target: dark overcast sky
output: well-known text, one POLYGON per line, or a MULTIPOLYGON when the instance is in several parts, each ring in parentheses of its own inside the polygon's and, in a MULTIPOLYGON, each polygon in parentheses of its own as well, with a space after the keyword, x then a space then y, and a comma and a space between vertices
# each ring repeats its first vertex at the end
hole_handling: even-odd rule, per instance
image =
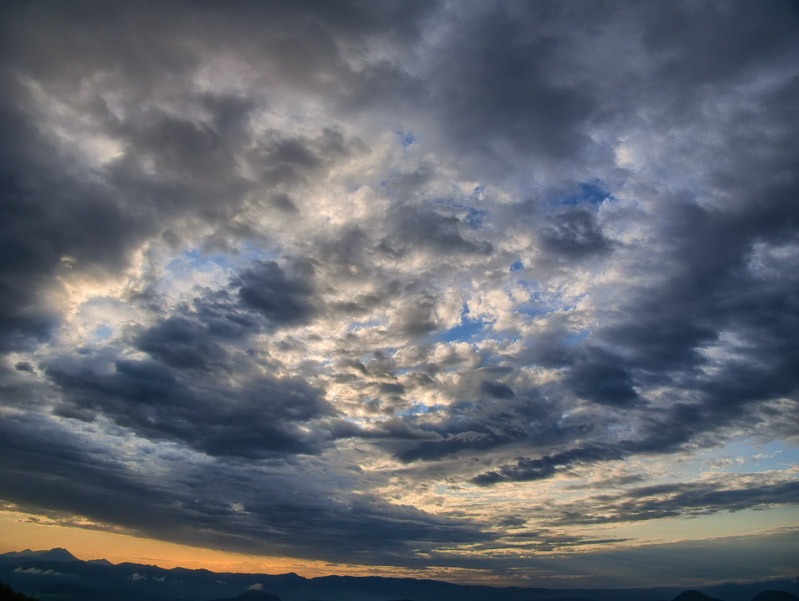
POLYGON ((761 578, 793 574, 799 559, 799 11, 795 1, 684 2, 488 1, 438 2, 3 2, 0 11, 0 496, 6 515, 252 555, 331 562, 330 571, 385 569, 461 580, 550 585, 632 585, 761 578))

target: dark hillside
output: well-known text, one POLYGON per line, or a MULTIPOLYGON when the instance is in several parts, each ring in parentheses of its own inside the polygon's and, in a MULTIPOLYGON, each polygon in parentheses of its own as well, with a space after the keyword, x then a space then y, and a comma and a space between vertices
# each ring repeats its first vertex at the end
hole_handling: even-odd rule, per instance
POLYGON ((0 583, 0 601, 35 601, 35 600, 27 596, 17 592, 3 583, 0 583))
POLYGON ((675 597, 672 601, 720 601, 722 600, 710 596, 696 590, 688 590, 681 593, 675 597))

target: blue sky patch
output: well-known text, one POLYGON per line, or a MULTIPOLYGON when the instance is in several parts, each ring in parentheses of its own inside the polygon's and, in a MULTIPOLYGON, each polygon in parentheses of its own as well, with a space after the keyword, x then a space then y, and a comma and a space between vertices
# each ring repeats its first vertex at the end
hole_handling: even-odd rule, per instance
POLYGON ((397 414, 404 417, 407 417, 426 414, 431 412, 434 408, 419 402, 412 405, 412 406, 406 409, 397 411, 397 414))
POLYGON ((559 200, 557 204, 569 206, 598 205, 607 200, 613 198, 611 194, 603 188, 599 180, 592 180, 594 181, 579 183, 580 191, 574 194, 567 195, 559 200))
POLYGON ((434 334, 433 338, 438 341, 447 342, 453 342, 468 341, 481 334, 488 323, 482 320, 463 319, 461 323, 447 330, 434 334))
POLYGON ((114 333, 114 329, 106 325, 100 325, 93 330, 92 335, 92 340, 95 342, 101 342, 106 340, 110 338, 114 333))
POLYGON ((400 143, 404 149, 412 145, 416 142, 418 138, 410 131, 407 132, 397 131, 396 134, 399 138, 400 143))
POLYGON ((587 338, 590 334, 590 329, 584 329, 570 335, 565 338, 565 342, 568 344, 576 344, 581 341, 587 338))
POLYGON ((431 337, 434 341, 443 342, 451 342, 468 341, 472 339, 483 332, 485 328, 490 322, 478 319, 470 319, 468 316, 470 312, 468 306, 464 303, 461 313, 461 319, 460 323, 447 330, 433 333, 431 337))
POLYGON ((214 267, 221 267, 225 269, 232 269, 236 267, 236 264, 229 256, 221 254, 206 254, 196 249, 192 249, 181 253, 166 265, 167 270, 174 273, 178 273, 210 270, 214 267))
POLYGON ((482 226, 484 217, 488 214, 488 211, 471 208, 469 208, 467 212, 466 216, 464 220, 467 225, 471 228, 477 228, 482 226))

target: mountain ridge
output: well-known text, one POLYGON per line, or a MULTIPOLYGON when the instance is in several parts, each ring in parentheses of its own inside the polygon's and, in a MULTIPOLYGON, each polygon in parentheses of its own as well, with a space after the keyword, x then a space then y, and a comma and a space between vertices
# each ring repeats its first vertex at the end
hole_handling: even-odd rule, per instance
POLYGON ((0 580, 27 595, 57 595, 61 601, 104 601, 110 597, 118 601, 169 601, 179 597, 188 601, 216 601, 238 599, 249 590, 272 594, 281 601, 386 601, 392 599, 406 599, 414 601, 440 601, 445 598, 463 601, 610 601, 772 601, 799 601, 799 578, 772 581, 704 586, 701 591, 676 586, 576 589, 564 589, 458 584, 446 581, 397 577, 329 575, 309 579, 292 572, 281 574, 240 574, 179 567, 170 569, 128 562, 117 564, 99 560, 82 561, 64 549, 34 551, 28 550, 0 554, 0 580), (75 560, 63 560, 68 556, 75 560))
POLYGON ((0 554, 0 558, 14 558, 37 559, 62 562, 82 561, 69 552, 67 549, 58 547, 47 550, 39 550, 35 551, 28 549, 18 552, 11 551, 6 553, 0 554))

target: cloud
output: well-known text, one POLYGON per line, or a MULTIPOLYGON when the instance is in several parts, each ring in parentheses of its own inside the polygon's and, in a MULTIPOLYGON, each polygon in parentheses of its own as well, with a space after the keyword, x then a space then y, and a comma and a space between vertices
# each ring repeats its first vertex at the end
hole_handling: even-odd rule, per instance
POLYGON ((17 567, 14 570, 15 573, 19 573, 37 575, 61 575, 60 573, 53 570, 52 569, 44 570, 37 568, 32 567, 28 568, 17 567))
MULTIPOLYGON (((363 3, 192 5, 6 4, 2 11, 0 186, 0 381, 5 449, 0 497, 42 513, 84 516, 112 528, 218 548, 421 567, 435 562, 505 571, 523 552, 501 546, 524 539, 536 553, 639 544, 611 531, 614 524, 796 505, 795 489, 787 479, 797 441, 799 217, 796 168, 799 85, 795 6, 777 0, 763 4, 638 4, 587 7, 577 3, 363 3), (721 447, 784 445, 780 461, 745 480, 699 477, 717 467, 721 447)), ((776 450, 746 447, 751 456, 776 450)))
POLYGON ((25 372, 34 373, 34 369, 31 364, 25 361, 20 361, 15 364, 15 369, 25 372))
POLYGON ((553 455, 546 455, 538 459, 518 458, 514 464, 502 466, 499 470, 484 473, 474 477, 473 482, 479 485, 488 485, 507 480, 518 481, 531 481, 549 478, 575 464, 588 463, 618 459, 624 458, 625 454, 622 449, 614 446, 590 445, 585 447, 572 449, 553 455))
POLYGON ((249 552, 285 553, 296 557, 323 557, 331 561, 354 561, 368 563, 412 561, 412 550, 437 544, 487 539, 478 526, 467 521, 436 517, 411 507, 387 503, 373 495, 340 491, 331 497, 330 486, 338 478, 357 479, 355 472, 328 473, 326 464, 307 460, 271 462, 256 468, 248 462, 211 462, 178 446, 158 447, 134 437, 126 437, 130 444, 148 452, 150 459, 146 470, 112 455, 98 461, 97 451, 106 445, 102 435, 95 436, 56 426, 46 420, 25 419, 4 425, 3 452, 7 458, 0 476, 5 494, 21 511, 78 513, 99 523, 144 536, 164 537, 186 544, 249 552), (53 485, 59 489, 58 499, 52 500, 53 485))
POLYGON ((64 392, 63 401, 55 408, 59 415, 88 421, 101 416, 146 437, 178 441, 213 455, 240 455, 254 458, 272 453, 295 452, 315 453, 320 451, 329 436, 355 434, 355 429, 336 419, 334 409, 322 399, 319 392, 300 379, 268 376, 255 376, 232 387, 214 383, 215 375, 199 380, 191 376, 191 369, 178 371, 151 361, 135 361, 112 357, 98 357, 103 371, 90 371, 74 358, 67 358, 48 367, 48 375, 64 392), (299 427, 302 423, 317 419, 322 421, 314 431, 299 427))
POLYGON ((696 482, 663 484, 633 488, 616 495, 597 496, 564 510, 557 520, 562 523, 600 523, 629 522, 664 518, 685 515, 696 516, 728 511, 735 511, 796 504, 799 488, 794 481, 755 476, 751 482, 739 481, 733 477, 696 482))
POLYGON ((313 273, 313 266, 309 263, 304 263, 295 268, 299 272, 292 279, 274 262, 261 262, 241 275, 241 286, 238 291, 239 296, 244 304, 264 315, 275 325, 301 323, 308 320, 313 312, 312 303, 313 291, 308 281, 313 273))
POLYGON ((592 214, 584 210, 575 209, 559 214, 551 226, 545 229, 542 234, 542 243, 544 248, 554 254, 574 259, 587 255, 606 252, 610 249, 610 244, 604 237, 592 214))

